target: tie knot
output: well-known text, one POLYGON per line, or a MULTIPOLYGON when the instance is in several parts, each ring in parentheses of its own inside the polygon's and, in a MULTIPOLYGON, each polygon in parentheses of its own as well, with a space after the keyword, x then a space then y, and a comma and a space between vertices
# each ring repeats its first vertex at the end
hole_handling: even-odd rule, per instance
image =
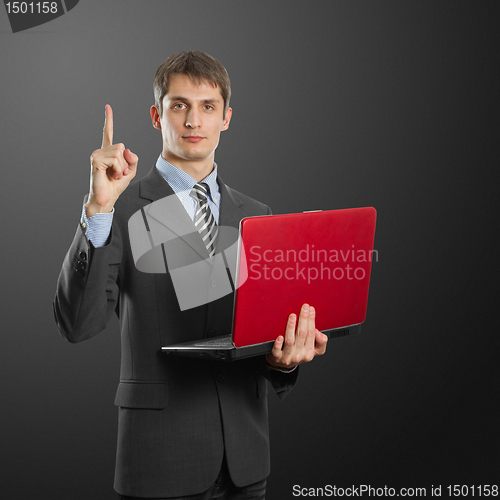
POLYGON ((207 201, 207 197, 209 190, 209 186, 205 183, 196 183, 193 188, 190 194, 190 196, 200 201, 207 201))

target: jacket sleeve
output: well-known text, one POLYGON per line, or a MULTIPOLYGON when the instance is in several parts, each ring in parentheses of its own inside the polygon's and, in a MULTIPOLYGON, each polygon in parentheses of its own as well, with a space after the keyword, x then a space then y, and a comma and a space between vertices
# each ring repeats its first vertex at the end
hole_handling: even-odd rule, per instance
POLYGON ((69 341, 73 343, 85 340, 104 330, 113 313, 117 310, 119 292, 118 279, 119 269, 122 256, 122 241, 117 223, 113 223, 108 243, 102 247, 96 249, 86 237, 83 227, 79 225, 72 243, 64 259, 61 271, 57 283, 57 287, 53 307, 56 323, 61 334, 69 341))
POLYGON ((252 358, 256 364, 256 372, 270 383, 274 391, 280 400, 284 399, 290 392, 296 384, 298 377, 300 368, 299 366, 294 370, 289 373, 286 373, 268 368, 265 354, 254 358, 252 358))

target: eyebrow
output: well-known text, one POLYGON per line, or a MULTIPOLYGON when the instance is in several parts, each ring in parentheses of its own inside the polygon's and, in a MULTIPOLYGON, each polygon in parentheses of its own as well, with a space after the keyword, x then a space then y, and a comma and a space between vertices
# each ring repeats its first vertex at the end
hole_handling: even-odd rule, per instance
MULTIPOLYGON (((215 98, 211 98, 209 99, 202 99, 201 102, 206 103, 210 103, 208 104, 215 103, 219 103, 222 101, 219 99, 215 98)), ((168 99, 171 101, 179 100, 180 101, 185 101, 187 102, 191 100, 187 98, 180 96, 173 96, 168 99)))

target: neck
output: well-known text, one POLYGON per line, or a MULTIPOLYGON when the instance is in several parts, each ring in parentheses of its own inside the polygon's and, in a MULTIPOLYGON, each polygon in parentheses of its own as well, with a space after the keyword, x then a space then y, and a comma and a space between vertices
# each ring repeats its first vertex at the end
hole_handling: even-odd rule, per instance
POLYGON ((167 152, 163 151, 162 156, 165 160, 176 167, 185 172, 193 178, 198 182, 202 180, 206 177, 213 171, 214 167, 214 155, 211 155, 211 157, 202 161, 187 161, 182 159, 178 157, 174 157, 167 152))

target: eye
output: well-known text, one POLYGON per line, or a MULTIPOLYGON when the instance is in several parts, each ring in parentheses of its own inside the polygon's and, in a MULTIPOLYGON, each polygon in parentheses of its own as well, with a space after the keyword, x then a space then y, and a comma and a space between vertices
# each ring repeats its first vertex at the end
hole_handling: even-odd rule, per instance
POLYGON ((210 111, 214 109, 215 108, 211 105, 208 104, 204 106, 204 109, 210 111))
POLYGON ((186 105, 182 103, 177 103, 173 105, 173 109, 185 109, 186 107, 186 105))

